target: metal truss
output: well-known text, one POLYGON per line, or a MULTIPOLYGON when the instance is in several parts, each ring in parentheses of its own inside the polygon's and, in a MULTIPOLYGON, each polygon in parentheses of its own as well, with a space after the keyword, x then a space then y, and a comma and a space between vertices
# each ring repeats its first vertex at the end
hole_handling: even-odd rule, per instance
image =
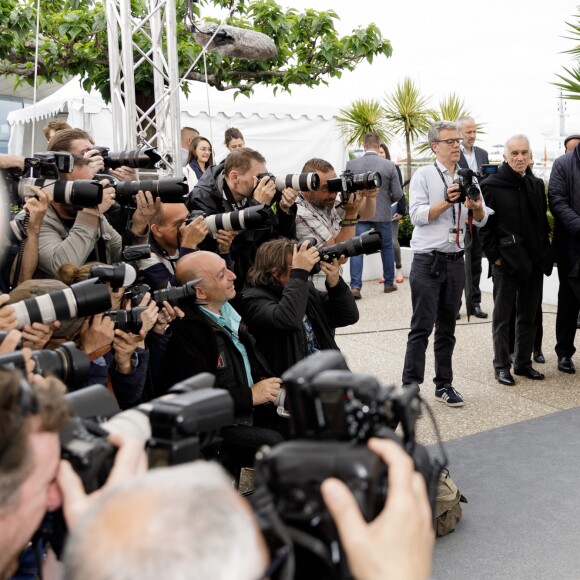
POLYGON ((141 146, 154 147, 162 157, 160 173, 164 175, 177 175, 181 174, 179 79, 177 53, 176 9, 175 0, 146 0, 147 15, 141 19, 131 15, 131 0, 105 0, 109 53, 111 98, 115 150, 131 150, 141 146), (154 103, 145 111, 138 106, 135 90, 135 74, 142 67, 149 67, 153 70, 154 103), (146 51, 141 47, 149 47, 146 51))

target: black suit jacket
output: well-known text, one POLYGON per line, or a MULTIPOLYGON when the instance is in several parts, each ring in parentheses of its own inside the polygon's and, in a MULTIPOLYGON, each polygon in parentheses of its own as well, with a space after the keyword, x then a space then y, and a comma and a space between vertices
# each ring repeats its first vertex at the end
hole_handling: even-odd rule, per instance
MULTIPOLYGON (((481 166, 484 164, 488 164, 489 160, 487 151, 474 145, 475 158, 477 163, 478 171, 481 170, 481 166)), ((469 167, 462 150, 461 152, 460 159, 458 163, 461 168, 467 168, 469 167)))

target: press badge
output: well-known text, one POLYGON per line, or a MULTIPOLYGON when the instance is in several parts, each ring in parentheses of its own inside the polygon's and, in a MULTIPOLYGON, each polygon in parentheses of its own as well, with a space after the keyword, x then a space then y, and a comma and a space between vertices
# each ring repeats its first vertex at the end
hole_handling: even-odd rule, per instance
POLYGON ((456 243, 460 246, 463 246, 464 240, 464 230, 462 229, 459 230, 459 234, 457 234, 457 228, 454 227, 449 229, 449 240, 448 238, 449 243, 456 243))

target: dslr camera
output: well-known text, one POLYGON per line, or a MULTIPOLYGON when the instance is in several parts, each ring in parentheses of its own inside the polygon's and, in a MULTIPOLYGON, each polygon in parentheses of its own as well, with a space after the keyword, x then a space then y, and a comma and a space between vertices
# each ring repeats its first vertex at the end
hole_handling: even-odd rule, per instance
MULTIPOLYGON (((475 172, 468 168, 459 168, 457 171, 457 177, 453 180, 453 184, 458 184, 460 188, 460 197, 456 203, 464 203, 468 198, 473 201, 477 201, 481 195, 481 191, 479 185, 479 179, 483 179, 489 175, 497 173, 499 165, 494 164, 483 164, 480 172, 475 172)), ((445 200, 448 201, 447 186, 444 191, 445 200)))
POLYGON ((291 188, 297 191, 316 191, 320 186, 320 179, 317 173, 311 172, 312 173, 290 174, 277 177, 270 173, 261 173, 256 176, 259 182, 265 177, 269 177, 269 179, 275 183, 276 193, 272 199, 270 205, 272 205, 280 200, 284 189, 291 188))
POLYGON ((382 183, 382 178, 380 174, 376 172, 368 172, 359 174, 355 174, 349 170, 345 170, 339 177, 327 180, 328 192, 337 192, 341 194, 342 204, 346 204, 351 194, 362 190, 375 189, 380 187, 382 183))
POLYGON ((94 146, 94 149, 98 151, 103 158, 106 169, 116 169, 122 166, 141 169, 154 169, 156 165, 162 158, 153 147, 141 147, 135 150, 116 152, 111 152, 108 147, 100 146, 94 146))
POLYGON ((351 373, 339 351, 319 352, 299 362, 284 373, 282 377, 294 440, 282 443, 271 449, 266 447, 258 453, 256 465, 256 509, 259 521, 264 521, 265 535, 271 546, 285 545, 290 554, 285 566, 295 567, 295 578, 352 578, 336 529, 320 494, 320 483, 330 477, 337 477, 347 484, 355 496, 365 520, 371 521, 382 511, 388 492, 388 475, 386 466, 379 457, 368 449, 366 443, 370 437, 389 438, 399 443, 412 458, 416 469, 424 477, 433 509, 439 475, 444 466, 415 441, 415 423, 421 412, 418 384, 406 387, 382 386, 370 375, 351 373), (279 522, 269 523, 267 514, 269 507, 274 507, 279 522), (403 437, 399 439, 394 430, 399 423, 402 427, 403 437), (285 531, 280 533, 280 520, 285 531))

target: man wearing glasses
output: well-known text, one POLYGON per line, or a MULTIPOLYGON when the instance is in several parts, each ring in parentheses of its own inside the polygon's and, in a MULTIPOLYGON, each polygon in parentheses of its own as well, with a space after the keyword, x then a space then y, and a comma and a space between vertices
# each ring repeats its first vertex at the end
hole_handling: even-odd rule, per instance
POLYGON ((423 383, 424 379, 426 350, 429 338, 435 325, 434 351, 435 355, 435 398, 451 407, 459 407, 465 405, 462 396, 453 386, 452 358, 455 342, 456 317, 465 283, 464 262, 463 258, 466 232, 471 221, 473 226, 481 227, 486 224, 488 211, 480 195, 476 201, 467 197, 462 204, 460 186, 455 182, 462 140, 457 125, 449 121, 440 121, 431 126, 428 133, 429 144, 436 156, 436 161, 432 164, 419 168, 412 177, 409 192, 409 214, 414 227, 411 244, 414 255, 410 276, 413 310, 402 379, 404 384, 423 383))

